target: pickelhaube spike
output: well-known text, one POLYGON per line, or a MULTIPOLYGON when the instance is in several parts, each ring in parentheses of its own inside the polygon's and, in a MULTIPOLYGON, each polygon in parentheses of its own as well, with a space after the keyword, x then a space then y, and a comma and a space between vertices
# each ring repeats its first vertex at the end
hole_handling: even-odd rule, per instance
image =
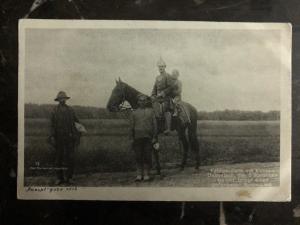
POLYGON ((162 66, 166 67, 166 64, 164 60, 160 57, 157 63, 158 68, 159 67, 162 66))

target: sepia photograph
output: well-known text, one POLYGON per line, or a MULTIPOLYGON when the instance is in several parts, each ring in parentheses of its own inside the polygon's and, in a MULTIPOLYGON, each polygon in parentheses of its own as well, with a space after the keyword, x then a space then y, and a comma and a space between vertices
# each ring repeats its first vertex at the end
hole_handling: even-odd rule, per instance
POLYGON ((19 42, 18 151, 18 198, 23 199, 131 200, 146 201, 290 201, 291 194, 291 25, 282 23, 252 23, 143 21, 39 20, 24 19, 19 21, 19 42))

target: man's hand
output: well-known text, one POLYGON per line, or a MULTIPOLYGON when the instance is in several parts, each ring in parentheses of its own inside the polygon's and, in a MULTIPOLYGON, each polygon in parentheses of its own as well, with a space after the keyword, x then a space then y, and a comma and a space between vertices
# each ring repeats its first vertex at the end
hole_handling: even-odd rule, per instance
POLYGON ((165 97, 165 93, 163 91, 161 92, 156 96, 161 97, 165 97))
POLYGON ((152 142, 153 150, 154 148, 157 152, 158 151, 160 147, 158 141, 155 139, 153 139, 152 142))

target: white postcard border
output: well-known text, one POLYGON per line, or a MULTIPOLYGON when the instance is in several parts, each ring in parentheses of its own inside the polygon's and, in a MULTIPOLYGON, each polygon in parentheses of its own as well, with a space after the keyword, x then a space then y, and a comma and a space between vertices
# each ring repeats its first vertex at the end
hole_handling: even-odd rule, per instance
POLYGON ((123 200, 146 201, 291 201, 291 40, 292 30, 290 24, 276 23, 241 23, 215 22, 155 21, 114 21, 70 20, 37 20, 27 19, 19 21, 19 78, 18 111, 18 195, 18 199, 59 199, 82 200, 123 200), (231 30, 240 29, 267 30, 281 30, 281 60, 283 65, 281 72, 281 110, 280 133, 280 187, 250 187, 236 188, 228 187, 208 188, 150 187, 45 187, 24 187, 24 123, 25 69, 25 29, 87 29, 147 29, 151 28, 160 29, 227 29, 231 30))

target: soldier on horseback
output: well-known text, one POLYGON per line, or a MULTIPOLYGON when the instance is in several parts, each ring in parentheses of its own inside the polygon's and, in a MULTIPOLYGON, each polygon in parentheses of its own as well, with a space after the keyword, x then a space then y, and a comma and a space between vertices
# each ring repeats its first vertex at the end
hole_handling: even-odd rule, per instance
MULTIPOLYGON (((152 98, 152 102, 148 101, 149 96, 147 100, 148 107, 153 107, 154 115, 159 121, 161 117, 166 117, 167 129, 166 129, 168 133, 171 129, 172 109, 169 107, 171 104, 173 96, 179 100, 180 109, 178 112, 178 120, 174 123, 174 127, 178 134, 179 139, 183 147, 183 157, 181 165, 182 170, 186 165, 188 149, 191 149, 195 154, 196 166, 194 167, 198 170, 200 161, 199 154, 199 145, 197 137, 197 109, 190 104, 181 100, 180 101, 181 85, 178 79, 179 72, 175 72, 172 74, 176 76, 173 77, 165 72, 166 65, 161 59, 158 63, 160 74, 156 79, 151 98, 152 98), (186 117, 185 123, 181 118, 186 117), (173 83, 177 84, 175 88, 173 83)), ((139 97, 142 93, 132 87, 119 79, 116 83, 116 85, 113 90, 107 104, 107 109, 112 112, 120 111, 120 106, 125 100, 130 104, 133 109, 137 109, 139 106, 139 97)), ((158 154, 155 154, 156 161, 158 166, 157 165, 158 174, 160 169, 158 157, 158 154)), ((155 124, 159 127, 159 123, 155 124)), ((158 128, 158 133, 161 131, 158 128)))
POLYGON ((153 88, 151 97, 152 99, 154 111, 157 118, 164 116, 165 122, 165 127, 164 134, 167 135, 170 133, 171 129, 172 113, 174 113, 173 115, 179 118, 180 121, 184 124, 190 123, 190 116, 184 105, 183 105, 181 100, 182 84, 180 80, 178 80, 179 74, 178 70, 173 70, 172 75, 168 74, 165 70, 167 64, 160 58, 157 64, 160 73, 157 77, 153 88))
POLYGON ((159 71, 160 74, 156 77, 155 83, 153 88, 151 96, 153 104, 153 106, 156 117, 160 117, 164 116, 165 122, 165 129, 164 134, 167 135, 170 133, 171 129, 171 124, 172 116, 171 109, 172 99, 171 95, 172 91, 172 85, 173 83, 171 75, 166 72, 166 64, 161 57, 157 63, 157 64, 159 71))

